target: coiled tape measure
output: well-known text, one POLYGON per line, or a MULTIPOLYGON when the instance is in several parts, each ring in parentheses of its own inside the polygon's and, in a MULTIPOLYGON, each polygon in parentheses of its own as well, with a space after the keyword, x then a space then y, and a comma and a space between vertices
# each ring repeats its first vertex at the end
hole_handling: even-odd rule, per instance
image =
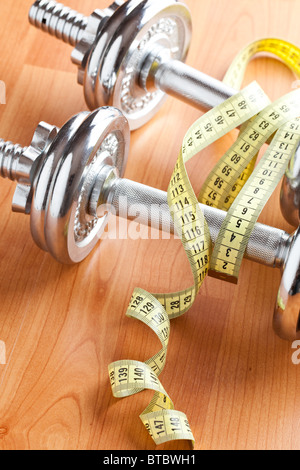
MULTIPOLYGON (((174 404, 158 378, 166 363, 167 351, 170 334, 170 320, 186 313, 192 306, 204 280, 210 270, 216 277, 229 280, 236 283, 244 252, 255 223, 262 209, 283 175, 289 162, 300 142, 300 90, 295 90, 272 104, 256 82, 201 117, 187 132, 168 188, 168 202, 174 222, 176 233, 180 236, 193 273, 194 285, 190 288, 173 294, 151 294, 142 289, 135 288, 126 315, 141 321, 150 327, 158 337, 163 348, 147 361, 123 360, 109 364, 109 374, 113 395, 118 398, 130 396, 148 388, 155 392, 152 400, 140 417, 147 430, 157 445, 173 440, 186 439, 194 443, 194 437, 185 414, 174 409, 174 404), (241 126, 238 139, 219 161, 203 185, 199 198, 195 195, 184 164, 202 150, 235 128, 241 126), (211 206, 228 210, 212 254, 209 229, 199 205, 198 200, 211 206), (263 144, 271 139, 271 145, 254 170, 258 153, 263 144)), ((239 88, 248 63, 257 52, 269 52, 276 55, 300 77, 300 49, 288 42, 276 39, 265 39, 250 44, 234 60, 224 79, 231 87, 239 88)))

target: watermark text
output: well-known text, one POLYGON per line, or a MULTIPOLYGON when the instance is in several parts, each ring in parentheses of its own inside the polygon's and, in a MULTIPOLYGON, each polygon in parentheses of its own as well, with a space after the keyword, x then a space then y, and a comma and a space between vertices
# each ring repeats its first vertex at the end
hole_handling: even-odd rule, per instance
POLYGON ((0 340, 0 365, 5 365, 6 363, 6 346, 4 342, 0 340))
POLYGON ((0 104, 6 104, 6 87, 5 82, 4 82, 0 80, 0 104))
POLYGON ((297 350, 293 353, 292 357, 292 361, 294 365, 300 365, 300 340, 298 340, 293 342, 292 347, 293 350, 297 350))

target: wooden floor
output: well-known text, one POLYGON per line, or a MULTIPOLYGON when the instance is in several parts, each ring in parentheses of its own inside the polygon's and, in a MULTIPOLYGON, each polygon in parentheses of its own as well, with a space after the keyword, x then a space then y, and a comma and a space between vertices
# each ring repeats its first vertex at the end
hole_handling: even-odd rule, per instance
MULTIPOLYGON (((140 286, 152 292, 166 292, 190 286, 192 277, 179 240, 104 240, 87 260, 75 267, 62 266, 36 247, 30 236, 29 217, 11 213, 11 202, 15 185, 8 180, 0 180, 0 340, 6 344, 6 365, 0 365, 0 449, 156 449, 138 416, 151 400, 152 392, 144 392, 135 397, 119 400, 112 397, 107 371, 110 362, 124 358, 145 360, 160 348, 152 332, 142 325, 124 316, 134 286, 140 286)), ((272 316, 281 272, 244 261, 238 287, 208 278, 192 310, 183 317, 172 322, 167 365, 160 379, 178 409, 187 414, 196 439, 196 449, 300 449, 300 366, 293 365, 291 344, 282 341, 272 332, 272 316)), ((6 105, 0 105, 0 137, 25 145, 29 144, 35 127, 41 120, 60 126, 74 114, 86 108, 81 87, 76 82, 76 70, 70 61, 71 47, 34 29, 26 20, 31 0, 7 0, 0 3, 0 79, 6 83, 6 105)), ((188 63, 221 80, 234 56, 245 44, 257 38, 275 36, 300 44, 300 2, 296 0, 187 0, 194 19, 194 35, 188 63)), ((132 143, 126 177, 166 190, 184 134, 200 112, 170 98, 152 122, 132 134, 132 143)), ((256 79, 273 100, 291 89, 294 76, 282 64, 270 58, 259 58, 249 65, 245 83, 256 79)), ((228 135, 188 166, 195 191, 199 190, 211 168, 233 140, 228 135)), ((279 187, 262 214, 260 221, 291 231, 279 212, 279 187)), ((108 6, 107 0, 68 0, 68 5, 87 14, 96 8, 108 6)), ((187 443, 176 442, 157 449, 188 449, 187 443)))

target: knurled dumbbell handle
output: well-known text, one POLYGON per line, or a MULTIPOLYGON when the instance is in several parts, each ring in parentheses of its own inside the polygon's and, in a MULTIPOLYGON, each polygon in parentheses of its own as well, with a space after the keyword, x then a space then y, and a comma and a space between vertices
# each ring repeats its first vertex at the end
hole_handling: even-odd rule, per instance
MULTIPOLYGON (((144 225, 171 233, 174 233, 174 227, 167 202, 167 193, 163 191, 135 182, 125 179, 119 179, 115 180, 107 192, 106 200, 114 209, 116 215, 130 220, 134 220, 144 225)), ((277 267, 279 268, 283 266, 287 255, 290 242, 290 238, 289 234, 282 230, 258 223, 255 226, 246 249, 245 257, 250 260, 271 267, 277 267)), ((200 206, 204 214, 210 230, 212 242, 214 244, 222 224, 226 216, 226 212, 200 204, 200 206)))
POLYGON ((191 67, 180 61, 175 60, 171 60, 166 62, 162 62, 156 70, 153 78, 155 86, 162 91, 187 103, 201 110, 208 110, 219 105, 238 92, 222 82, 191 67))

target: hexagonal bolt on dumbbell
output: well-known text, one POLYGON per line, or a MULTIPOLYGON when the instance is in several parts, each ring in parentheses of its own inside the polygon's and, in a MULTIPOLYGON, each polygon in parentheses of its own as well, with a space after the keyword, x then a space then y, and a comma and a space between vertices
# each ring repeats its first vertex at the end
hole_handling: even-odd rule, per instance
POLYGON ((18 182, 12 204, 12 208, 14 212, 19 212, 29 214, 31 209, 32 183, 33 175, 39 164, 43 152, 46 152, 49 146, 57 134, 57 127, 41 122, 38 126, 35 132, 30 146, 22 148, 20 145, 7 142, 0 138, 0 176, 18 182))

